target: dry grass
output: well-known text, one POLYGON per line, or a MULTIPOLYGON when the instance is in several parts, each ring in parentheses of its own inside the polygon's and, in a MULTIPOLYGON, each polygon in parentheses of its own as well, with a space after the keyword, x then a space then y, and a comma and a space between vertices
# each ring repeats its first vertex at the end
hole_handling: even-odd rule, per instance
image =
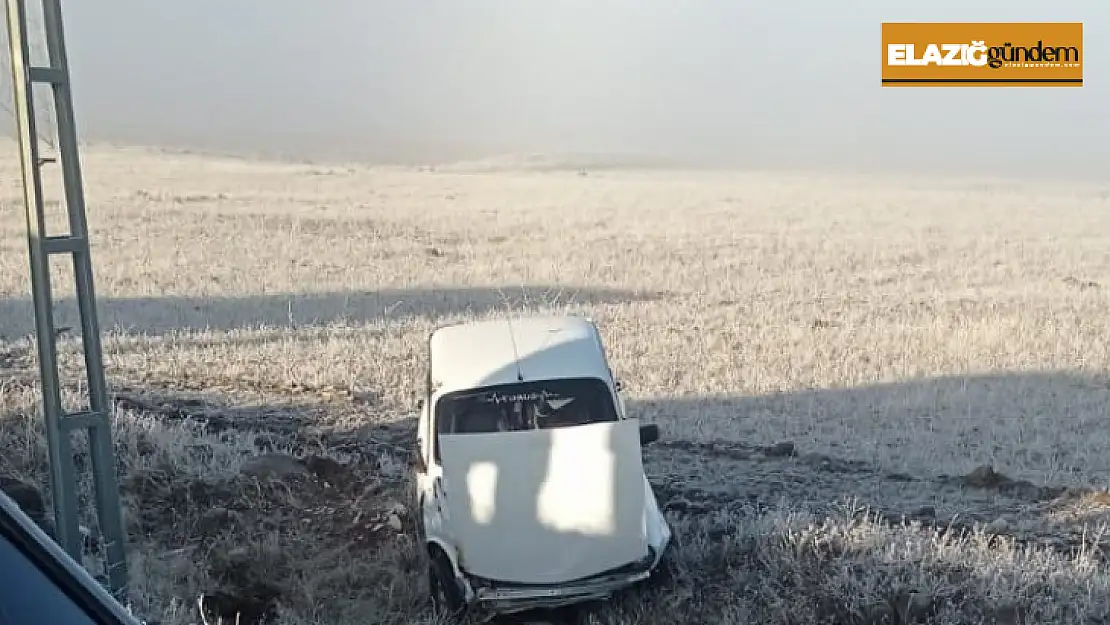
MULTIPOLYGON (((725 623, 1092 623, 1110 615, 1110 577, 1099 549, 1110 464, 1102 425, 1110 411, 1110 199, 1106 189, 959 180, 906 180, 790 174, 516 168, 497 162, 440 170, 271 164, 92 147, 84 159, 108 380, 141 401, 120 401, 116 426, 131 543, 134 609, 166 625, 197 623, 195 596, 230 586, 278 596, 281 623, 432 623, 424 598, 422 567, 406 516, 401 533, 378 527, 407 488, 402 455, 428 333, 437 323, 522 310, 587 312, 599 321, 636 414, 661 424, 667 442, 647 452, 646 464, 680 534, 673 578, 585 615, 592 622, 725 623), (261 447, 337 459, 344 471, 330 486, 310 476, 277 486, 257 485, 238 471, 261 447), (792 440, 795 454, 770 453, 760 446, 792 440), (960 478, 989 463, 1008 479, 981 472, 960 478)), ((25 245, 16 184, 8 185, 0 210, 0 470, 42 484, 46 453, 38 421, 25 245)), ((81 403, 79 346, 71 338, 62 342, 69 406, 81 403)), ((58 304, 59 325, 76 326, 72 300, 58 304)), ((70 293, 72 273, 58 263, 57 294, 70 293)), ((0 174, 15 182, 18 164, 8 157, 0 174)))

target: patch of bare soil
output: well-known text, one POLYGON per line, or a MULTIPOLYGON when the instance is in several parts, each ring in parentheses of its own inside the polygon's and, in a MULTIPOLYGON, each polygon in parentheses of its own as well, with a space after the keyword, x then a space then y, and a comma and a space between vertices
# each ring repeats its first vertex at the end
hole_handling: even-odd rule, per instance
MULTIPOLYGON (((398 540, 414 541, 414 519, 409 508, 406 476, 396 470, 407 452, 404 435, 387 426, 360 433, 337 432, 328 428, 318 414, 328 407, 295 405, 225 405, 209 396, 124 388, 113 395, 117 407, 166 422, 191 422, 210 435, 245 434, 252 438, 255 452, 244 460, 238 474, 219 480, 187 473, 170 460, 132 471, 121 481, 121 490, 130 510, 128 531, 133 539, 177 553, 188 552, 205 567, 196 609, 210 622, 267 623, 291 605, 305 604, 305 579, 320 577, 320 567, 353 572, 368 563, 398 560, 398 540), (384 468, 382 461, 396 458, 399 463, 384 468)), ((342 593, 344 587, 366 584, 365 593, 386 585, 381 577, 396 573, 377 566, 360 579, 344 579, 321 592, 342 593)), ((185 448, 192 465, 207 462, 215 455, 212 447, 199 441, 185 448)))
POLYGON ((403 486, 397 478, 380 474, 372 463, 343 463, 319 454, 302 458, 274 452, 262 453, 246 462, 238 476, 217 483, 179 474, 169 465, 131 474, 121 485, 123 496, 134 499, 132 508, 138 512, 128 533, 176 550, 190 550, 208 567, 207 576, 212 582, 202 595, 201 608, 210 619, 223 618, 228 622, 257 623, 268 621, 284 601, 297 594, 304 563, 327 553, 343 553, 345 558, 378 559, 377 551, 395 537, 412 531, 411 512, 403 502, 403 486))

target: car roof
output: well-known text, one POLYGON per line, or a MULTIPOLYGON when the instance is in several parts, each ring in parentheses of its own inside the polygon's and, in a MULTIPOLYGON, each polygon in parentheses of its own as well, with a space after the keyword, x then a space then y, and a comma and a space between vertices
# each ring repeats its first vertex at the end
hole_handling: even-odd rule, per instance
POLYGON ((573 378, 597 378, 610 383, 611 375, 597 329, 589 318, 571 315, 531 315, 468 322, 442 327, 435 331, 430 338, 430 371, 433 391, 441 394, 461 390, 525 381, 573 378))

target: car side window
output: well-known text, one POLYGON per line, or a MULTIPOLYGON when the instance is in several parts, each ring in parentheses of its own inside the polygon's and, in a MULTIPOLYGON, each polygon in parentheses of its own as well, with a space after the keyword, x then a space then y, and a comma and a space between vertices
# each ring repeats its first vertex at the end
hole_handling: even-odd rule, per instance
POLYGON ((0 579, 4 580, 0 585, 0 625, 25 625, 33 623, 37 625, 104 625, 83 609, 79 603, 54 583, 48 575, 36 565, 33 559, 16 546, 6 535, 0 534, 0 579))

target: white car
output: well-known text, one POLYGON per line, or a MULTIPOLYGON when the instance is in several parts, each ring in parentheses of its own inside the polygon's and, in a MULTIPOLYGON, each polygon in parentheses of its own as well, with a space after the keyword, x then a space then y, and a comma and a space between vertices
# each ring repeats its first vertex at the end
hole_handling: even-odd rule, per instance
POLYGON ((469 619, 608 598, 615 591, 647 579, 661 562, 673 536, 643 470, 641 446, 659 438, 658 428, 628 417, 595 323, 578 316, 530 316, 464 323, 440 328, 430 336, 426 387, 418 424, 418 450, 414 459, 418 528, 428 553, 429 581, 433 600, 447 613, 469 619))

